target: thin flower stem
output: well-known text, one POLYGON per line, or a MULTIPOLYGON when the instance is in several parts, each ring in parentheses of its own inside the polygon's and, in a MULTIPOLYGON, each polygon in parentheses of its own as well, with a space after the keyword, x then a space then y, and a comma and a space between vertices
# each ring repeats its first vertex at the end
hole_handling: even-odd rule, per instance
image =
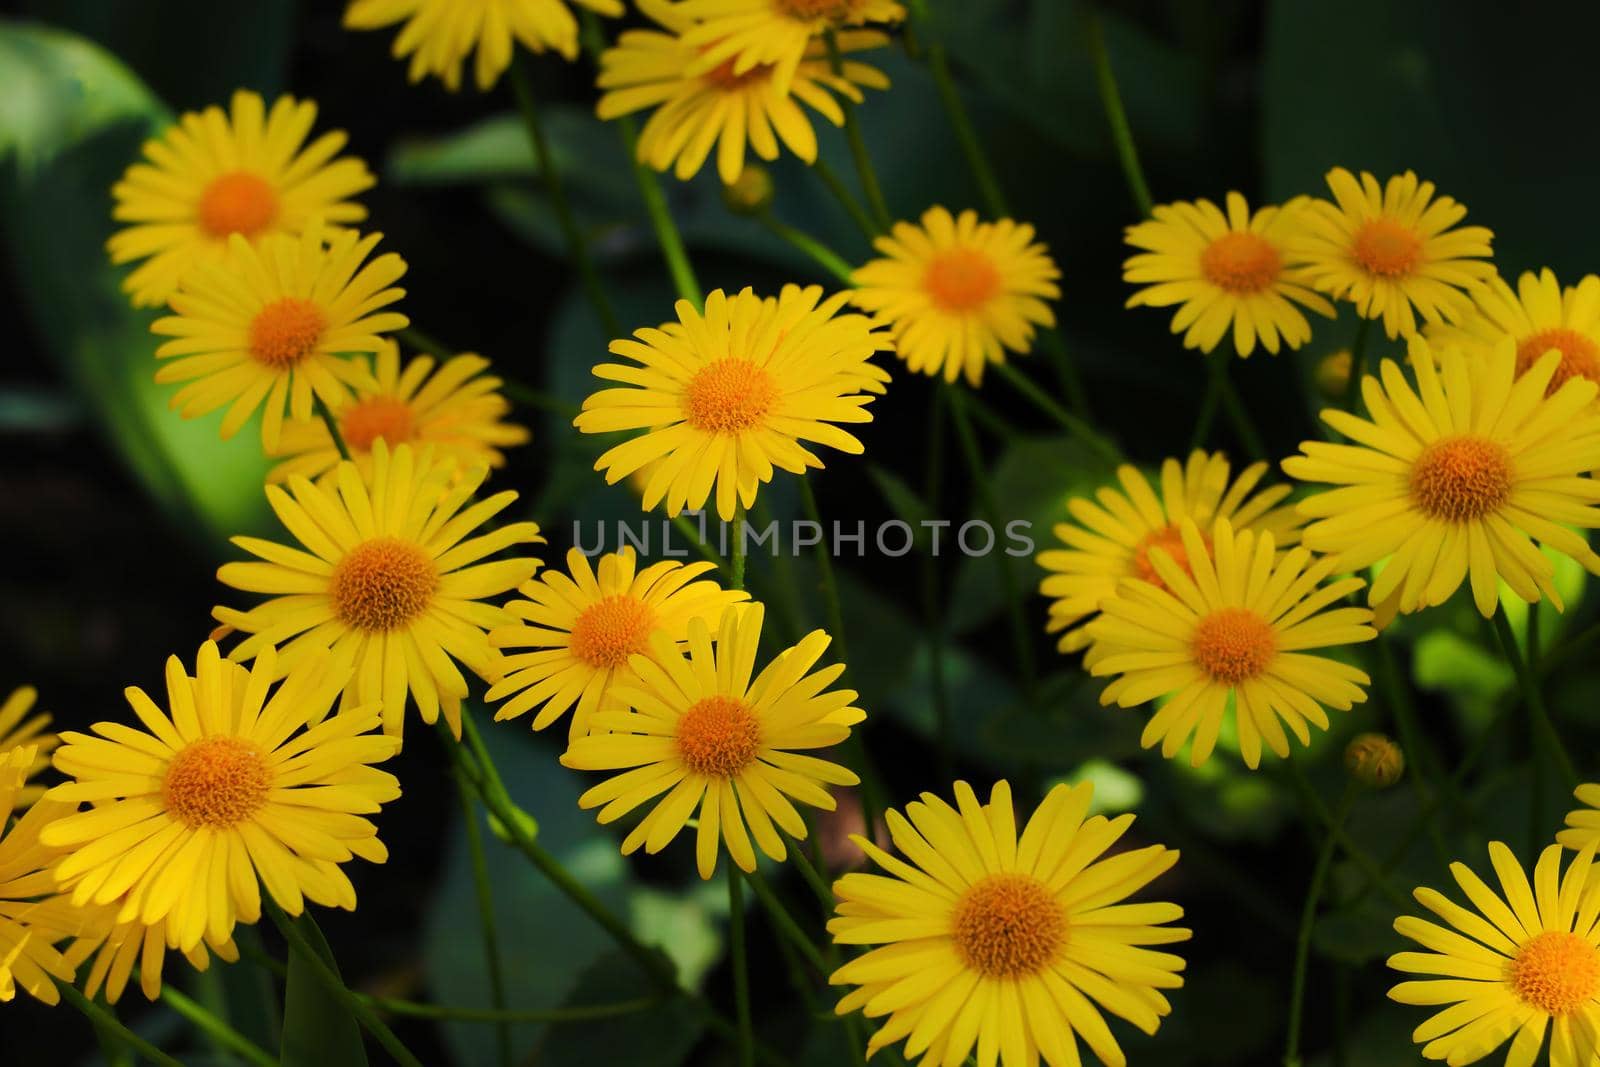
POLYGON ((1105 43, 1102 24, 1098 15, 1090 14, 1088 20, 1088 44, 1094 65, 1097 83, 1117 154, 1134 202, 1140 216, 1147 217, 1151 215, 1153 203, 1142 169, 1105 43))
MULTIPOLYGON (((868 207, 879 231, 888 230, 892 221, 883 192, 858 121, 854 101, 840 98, 839 105, 845 116, 844 130, 868 207)), ((843 62, 835 31, 830 27, 823 34, 830 65, 835 76, 843 74, 843 62)))
POLYGON ((752 1067, 754 1060, 754 1045, 751 1016, 749 982, 744 935, 744 913, 741 887, 742 875, 730 858, 726 868, 726 873, 729 907, 729 938, 734 977, 736 1016, 738 1028, 737 1050, 740 1067, 752 1067))
POLYGON ((90 1021, 98 1032, 111 1035, 157 1067, 184 1067, 180 1061, 168 1055, 128 1028, 106 1007, 85 997, 77 988, 68 982, 57 980, 56 984, 63 998, 90 1021))
MULTIPOLYGON (((924 618, 929 638, 930 679, 936 718, 941 780, 950 778, 953 771, 953 753, 949 699, 946 683, 944 657, 945 633, 945 612, 940 593, 938 560, 932 549, 922 554, 921 579, 924 618)), ((944 431, 946 400, 946 390, 936 387, 930 390, 930 407, 926 453, 927 460, 924 490, 924 498, 932 514, 938 514, 944 476, 944 431)))
POLYGON ((829 190, 865 237, 870 242, 883 232, 873 221, 836 172, 819 158, 809 167, 829 190))
POLYGON ((212 1039, 215 1043, 258 1067, 277 1067, 279 1060, 232 1028, 204 1007, 169 984, 162 984, 160 999, 180 1015, 212 1039))
MULTIPOLYGON (((1378 682, 1390 704, 1400 742, 1411 769, 1410 777, 1419 805, 1426 805, 1432 792, 1449 800, 1453 808, 1459 806, 1452 784, 1447 779, 1443 785, 1438 785, 1431 750, 1423 747, 1422 735, 1410 695, 1402 679, 1388 638, 1381 635, 1376 644, 1378 682)), ((1428 820, 1427 830, 1440 866, 1447 868, 1451 861, 1450 851, 1435 820, 1428 820)))
POLYGON ((291 950, 299 954, 329 995, 343 1004, 370 1035, 403 1067, 422 1067, 421 1063, 367 1004, 346 987, 342 980, 324 961, 297 924, 314 922, 306 912, 292 921, 269 896, 264 895, 263 906, 290 945, 291 950))
POLYGON ((1365 875, 1370 886, 1375 888, 1393 903, 1402 908, 1410 906, 1410 898, 1390 884, 1386 872, 1373 857, 1358 845, 1345 829, 1342 820, 1336 819, 1319 798, 1296 759, 1287 760, 1291 780, 1305 805, 1338 844, 1345 854, 1365 875))
POLYGON ((763 212, 756 218, 768 231, 809 257, 844 286, 853 287, 853 268, 841 257, 819 241, 800 230, 778 220, 768 212, 763 212))
POLYGON ((575 418, 580 410, 578 406, 520 382, 502 378, 501 390, 509 400, 528 408, 545 412, 567 419, 575 418))
POLYGON ((1361 381, 1364 376, 1370 329, 1372 320, 1363 317, 1359 319, 1351 349, 1350 371, 1344 399, 1344 409, 1352 414, 1360 415, 1361 396, 1361 381))
POLYGON ((510 66, 509 79, 545 189, 567 244, 570 257, 579 274, 581 284, 608 337, 620 337, 623 333, 619 319, 600 279, 586 239, 578 223, 566 193, 563 181, 543 127, 527 70, 531 58, 524 52, 510 66))
POLYGON ((1284 1061, 1285 1067, 1301 1067, 1300 1044, 1306 982, 1312 936, 1320 900, 1340 833, 1357 794, 1358 786, 1353 780, 1348 782, 1334 815, 1332 825, 1319 853, 1305 900, 1298 933, 1291 994, 1287 1041, 1284 1061))
POLYGON ((952 75, 945 46, 936 40, 929 40, 926 49, 927 61, 940 101, 987 211, 997 219, 1011 215, 1006 199, 960 96, 952 75))
POLYGON ((664 1002, 661 997, 645 997, 607 1004, 568 1006, 544 1009, 498 1010, 428 1004, 394 998, 357 994, 363 1002, 377 1010, 393 1015, 418 1018, 477 1023, 565 1023, 601 1020, 643 1012, 664 1002))
POLYGON ((1242 444, 1247 455, 1253 460, 1265 460, 1268 455, 1264 444, 1238 392, 1231 379, 1224 377, 1221 382, 1220 401, 1242 444))
POLYGON ((1039 336, 1041 344, 1054 366, 1071 409, 1080 419, 1088 420, 1091 415, 1086 391, 1076 364, 1066 348, 1065 343, 1057 327, 1049 326, 1040 330, 1039 336))
POLYGON ((313 391, 313 400, 315 411, 325 424, 331 438, 342 460, 347 461, 351 460, 351 453, 340 429, 338 422, 322 397, 313 391))
POLYGON ((1207 384, 1190 442, 1190 452, 1205 447, 1211 432, 1229 368, 1227 355, 1214 352, 1207 357, 1208 365, 1207 384))
MULTIPOLYGON (((471 788, 464 772, 457 765, 455 778, 463 816, 480 925, 485 963, 488 973, 493 1008, 500 1013, 508 1009, 503 966, 499 948, 493 893, 482 836, 471 788)), ((502 1067, 512 1067, 514 1059, 510 1026, 502 1020, 497 1026, 496 1038, 502 1067)))
POLYGON ((825 915, 831 914, 836 902, 835 897, 827 881, 806 855, 805 851, 797 841, 787 840, 788 859, 800 870, 803 879, 817 898, 825 915))
POLYGON ((629 158, 632 162, 639 190, 668 268, 668 272, 679 295, 697 310, 702 308, 704 295, 691 264, 680 231, 673 219, 658 173, 637 159, 637 129, 631 116, 624 116, 615 120, 629 158))
POLYGON ((826 976, 830 970, 823 956, 786 908, 758 870, 746 875, 759 901, 767 911, 775 931, 792 944, 819 973, 826 976))
POLYGON ((671 518, 672 525, 685 535, 703 558, 712 563, 721 571, 731 572, 730 565, 708 544, 701 538, 700 533, 686 515, 681 512, 671 518))
POLYGON ((742 591, 745 587, 746 558, 745 537, 745 510, 742 504, 736 508, 733 524, 733 540, 730 565, 730 583, 733 589, 742 591))
POLYGON ((1555 761, 1568 787, 1576 788, 1582 781, 1566 748, 1551 719, 1540 688, 1519 649, 1508 618, 1502 605, 1493 618, 1493 627, 1503 652, 1516 677, 1524 699, 1532 716, 1536 743, 1542 738, 1544 746, 1555 761))
POLYGON ((431 355, 441 361, 449 357, 455 351, 428 334, 414 327, 409 326, 398 331, 396 335, 398 339, 421 353, 431 355))
POLYGON ((1010 362, 992 364, 993 371, 1005 380, 1027 399, 1056 422, 1070 435, 1084 444, 1103 459, 1114 464, 1122 461, 1122 455, 1084 421, 1066 410, 1010 362))
MULTIPOLYGON (((791 642, 799 640, 806 630, 792 559, 787 552, 775 552, 770 557, 778 596, 788 629, 791 642)), ((754 521, 765 530, 776 522, 766 495, 758 496, 754 510, 754 521)))

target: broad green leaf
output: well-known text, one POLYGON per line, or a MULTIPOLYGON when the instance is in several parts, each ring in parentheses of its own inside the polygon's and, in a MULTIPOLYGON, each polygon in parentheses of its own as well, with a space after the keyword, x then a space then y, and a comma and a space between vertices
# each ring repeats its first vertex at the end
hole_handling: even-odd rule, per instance
MULTIPOLYGON (((285 980, 284 1007, 280 1056, 282 1067, 319 1067, 329 1064, 363 1067, 367 1063, 360 1027, 353 1015, 334 997, 330 995, 303 954, 291 946, 288 959, 288 974, 285 980)), ((292 920, 326 966, 338 974, 338 966, 323 934, 308 912, 292 920)))

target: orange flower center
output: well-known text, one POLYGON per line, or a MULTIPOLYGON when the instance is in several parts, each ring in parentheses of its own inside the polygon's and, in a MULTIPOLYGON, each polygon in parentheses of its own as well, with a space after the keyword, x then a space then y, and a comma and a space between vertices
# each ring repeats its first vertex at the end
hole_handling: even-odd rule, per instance
POLYGON ((1004 979, 1025 977, 1041 972, 1054 961, 1067 940, 1068 924, 1064 908, 1043 883, 1029 875, 1017 873, 992 874, 971 885, 957 901, 952 917, 952 937, 955 949, 967 966, 986 977, 1004 979))
MULTIPOLYGON (((1188 557, 1186 545, 1176 524, 1169 524, 1145 535, 1135 546, 1132 563, 1136 576, 1164 590, 1168 588, 1160 576, 1150 557, 1150 550, 1158 548, 1166 552, 1177 566, 1187 575, 1192 577, 1193 571, 1188 557)), ((1210 539, 1202 534, 1202 538, 1209 552, 1210 539)))
POLYGON ((334 568, 330 585, 330 595, 336 613, 342 621, 357 629, 372 632, 388 631, 401 627, 425 611, 439 585, 439 575, 433 561, 414 544, 391 537, 379 537, 358 545, 334 568))
POLYGON ((1423 245, 1420 236, 1412 229, 1386 217, 1379 217, 1366 222, 1354 233, 1353 254, 1358 263, 1370 273, 1391 277, 1404 276, 1413 271, 1421 259, 1423 245))
POLYGON ((1207 280, 1226 291, 1242 294, 1256 293, 1269 288, 1278 278, 1281 266, 1280 256, 1272 244, 1256 234, 1245 232, 1230 232, 1212 241, 1202 252, 1200 258, 1201 271, 1207 280))
POLYGON ((162 796, 169 813, 190 828, 206 826, 220 829, 234 826, 251 818, 265 803, 269 791, 270 777, 265 757, 255 744, 236 737, 210 737, 191 743, 176 755, 169 764, 162 785, 162 796))
POLYGON ((1475 520, 1498 509, 1510 498, 1513 482, 1510 455, 1502 444, 1479 437, 1461 436, 1437 441, 1427 447, 1414 462, 1410 476, 1410 490, 1419 508, 1429 516, 1455 522, 1475 520))
POLYGON ((958 247, 939 252, 929 263, 923 279, 923 286, 937 306, 947 311, 961 313, 982 306, 1000 291, 1002 282, 1000 273, 990 256, 974 249, 958 247))
POLYGON ((413 433, 412 410, 405 401, 389 397, 373 397, 349 406, 340 415, 340 432, 347 446, 357 451, 369 451, 375 441, 381 438, 391 447, 410 440, 413 433))
POLYGON ((250 353, 259 361, 274 369, 291 367, 312 353, 320 341, 327 326, 327 320, 321 308, 311 300, 295 297, 283 297, 263 307, 250 323, 248 335, 250 353))
POLYGON ((1277 638, 1270 624, 1260 614, 1244 608, 1230 607, 1212 612, 1200 621, 1191 640, 1191 651, 1197 666, 1216 682, 1233 686, 1260 675, 1271 662, 1277 650, 1277 638))
POLYGON ((1581 377, 1600 382, 1600 346, 1591 338, 1571 328, 1552 328, 1537 332, 1520 343, 1517 351, 1516 372, 1519 377, 1530 369, 1551 349, 1561 352, 1561 361, 1547 388, 1547 393, 1552 394, 1573 377, 1581 377))
POLYGON ((1524 945, 1510 964, 1510 982, 1514 991, 1524 1003, 1552 1016, 1563 1017, 1576 1013, 1591 1001, 1600 990, 1600 952, 1581 937, 1569 932, 1547 931, 1536 936, 1524 945))
POLYGON ((743 701, 729 696, 715 695, 704 699, 691 706, 679 719, 677 727, 677 745, 683 762, 695 773, 713 778, 730 778, 754 761, 760 749, 761 739, 760 723, 743 701))
POLYGON ((225 238, 234 232, 249 239, 270 226, 278 215, 278 198, 271 184, 256 175, 242 171, 234 171, 215 178, 203 189, 198 209, 200 227, 212 237, 225 238))
POLYGON ((768 64, 758 64, 741 73, 735 73, 734 69, 736 57, 731 57, 705 73, 702 78, 718 89, 731 92, 751 84, 769 79, 774 67, 768 64))
POLYGON ((778 398, 777 386, 768 372, 748 359, 725 358, 704 366, 688 382, 684 396, 685 419, 693 428, 710 433, 739 433, 758 425, 774 406, 778 398))
POLYGON ((583 611, 572 625, 569 647, 575 657, 594 668, 613 668, 623 666, 630 655, 645 653, 648 648, 648 638, 655 624, 654 613, 650 607, 633 596, 623 594, 604 598, 583 611))

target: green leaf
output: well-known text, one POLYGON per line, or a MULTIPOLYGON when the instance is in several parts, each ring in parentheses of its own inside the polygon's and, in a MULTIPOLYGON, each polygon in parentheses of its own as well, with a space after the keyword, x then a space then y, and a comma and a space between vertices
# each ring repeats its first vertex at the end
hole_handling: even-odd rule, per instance
MULTIPOLYGON (((280 1056, 282 1067, 319 1067, 328 1063, 363 1067, 367 1063, 359 1023, 326 989, 303 954, 291 946, 288 959, 280 1056)), ((324 964, 338 974, 338 967, 326 940, 310 914, 306 913, 292 920, 310 943, 324 964)))
MULTIPOLYGON (((613 1018, 551 1025, 535 1052, 537 1062, 555 1067, 592 1067, 597 1064, 626 1064, 630 1067, 674 1067, 683 1062, 700 1039, 705 1026, 701 1017, 682 997, 667 1000, 647 1010, 613 1018)), ((580 978, 563 1005, 576 1007, 623 1002, 651 996, 654 991, 636 963, 620 953, 608 953, 593 963, 580 978)))

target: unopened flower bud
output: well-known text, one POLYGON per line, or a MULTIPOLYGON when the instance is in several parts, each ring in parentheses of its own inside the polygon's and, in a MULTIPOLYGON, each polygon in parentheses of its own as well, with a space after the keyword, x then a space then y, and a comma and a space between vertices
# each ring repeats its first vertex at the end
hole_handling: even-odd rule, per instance
POLYGON ((1401 747, 1388 737, 1377 733, 1365 733, 1354 738, 1345 749, 1344 762, 1347 772, 1361 784, 1374 789, 1386 788, 1398 782, 1404 773, 1405 761, 1401 747))
POLYGON ((774 184, 769 170, 757 164, 747 163, 739 177, 732 183, 723 186, 723 197, 727 208, 735 214, 746 215, 757 214, 769 208, 774 196, 774 184))
POLYGON ((1348 349, 1342 349, 1329 354, 1318 361, 1314 372, 1315 384, 1324 397, 1331 401, 1342 401, 1347 394, 1352 364, 1352 355, 1348 349))

